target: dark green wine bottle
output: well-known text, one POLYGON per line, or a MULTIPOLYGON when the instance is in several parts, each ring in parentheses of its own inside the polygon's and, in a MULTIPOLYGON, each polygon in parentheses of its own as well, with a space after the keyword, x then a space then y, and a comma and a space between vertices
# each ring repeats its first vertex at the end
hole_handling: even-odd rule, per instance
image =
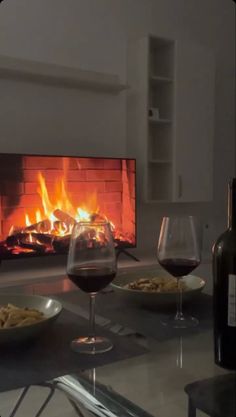
POLYGON ((236 370, 236 177, 230 181, 228 188, 228 228, 217 240, 213 248, 213 277, 214 281, 213 292, 214 318, 214 337, 215 359, 215 363, 220 366, 227 369, 236 370))

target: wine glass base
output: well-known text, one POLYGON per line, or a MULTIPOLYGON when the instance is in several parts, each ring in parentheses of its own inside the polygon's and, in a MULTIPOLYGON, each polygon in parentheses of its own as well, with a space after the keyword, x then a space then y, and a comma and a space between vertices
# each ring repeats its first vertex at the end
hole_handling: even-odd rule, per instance
POLYGON ((71 348, 74 352, 78 353, 91 354, 96 354, 103 353, 109 351, 113 348, 113 346, 112 342, 108 339, 104 337, 98 336, 92 338, 90 337, 80 337, 76 339, 71 342, 71 348))
POLYGON ((170 316, 162 319, 161 322, 162 324, 171 328, 181 329, 192 328, 198 326, 199 322, 197 318, 191 316, 185 315, 182 317, 170 316))

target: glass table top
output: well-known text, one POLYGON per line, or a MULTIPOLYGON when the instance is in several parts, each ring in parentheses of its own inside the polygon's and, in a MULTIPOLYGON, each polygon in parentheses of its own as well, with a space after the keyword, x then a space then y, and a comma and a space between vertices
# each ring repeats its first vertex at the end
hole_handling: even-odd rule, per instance
MULTIPOLYGON (((187 334, 181 334, 167 340, 159 341, 149 337, 139 337, 135 335, 129 335, 132 339, 146 347, 149 351, 142 355, 107 365, 81 373, 63 376, 52 381, 27 388, 0 393, 0 417, 61 416, 74 416, 87 417, 91 415, 104 416, 143 416, 152 415, 158 417, 188 417, 188 397, 185 391, 186 385, 209 378, 228 374, 228 372, 214 365, 212 328, 187 334)), ((43 288, 50 293, 58 292, 59 297, 58 282, 47 282, 43 288)), ((203 412, 199 410, 197 416, 206 416, 203 412)), ((22 288, 16 290, 26 292, 26 287, 22 288)), ((14 292, 16 288, 12 287, 9 291, 14 292)), ((72 304, 75 299, 72 295, 72 304)), ((77 305, 73 305, 74 310, 77 305)))

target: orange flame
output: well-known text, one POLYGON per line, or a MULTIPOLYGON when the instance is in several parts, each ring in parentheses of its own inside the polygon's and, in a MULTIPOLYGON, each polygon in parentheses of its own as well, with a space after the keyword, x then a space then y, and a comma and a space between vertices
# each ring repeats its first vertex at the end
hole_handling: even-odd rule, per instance
POLYGON ((29 216, 27 213, 25 216, 25 223, 27 227, 31 225, 30 218, 29 220, 29 216))
POLYGON ((54 197, 55 203, 49 195, 45 179, 41 172, 38 173, 38 180, 39 186, 37 191, 41 198, 42 205, 42 209, 37 209, 35 215, 35 220, 31 222, 29 215, 25 213, 25 223, 27 227, 42 222, 47 218, 50 222, 50 229, 43 232, 46 233, 53 232, 53 233, 60 236, 64 236, 71 233, 73 225, 73 221, 68 225, 67 222, 57 218, 54 211, 59 210, 67 215, 74 221, 78 222, 83 220, 89 221, 92 214, 99 213, 99 207, 97 201, 97 194, 92 192, 87 202, 78 207, 75 207, 70 199, 67 191, 65 182, 63 178, 57 180, 54 189, 56 190, 52 194, 54 197))
POLYGON ((37 190, 40 196, 41 196, 42 204, 44 210, 44 214, 45 214, 47 218, 51 219, 51 215, 53 214, 54 208, 50 200, 47 189, 45 180, 41 173, 38 174, 38 179, 40 187, 37 190))
POLYGON ((43 220, 42 219, 42 218, 40 210, 37 210, 36 213, 36 221, 37 223, 43 220))

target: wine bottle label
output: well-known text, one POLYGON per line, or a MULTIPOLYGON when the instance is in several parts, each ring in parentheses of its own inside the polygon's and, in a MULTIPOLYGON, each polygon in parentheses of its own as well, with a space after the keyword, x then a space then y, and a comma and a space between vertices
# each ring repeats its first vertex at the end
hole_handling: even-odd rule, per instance
POLYGON ((228 326, 232 327, 236 327, 236 275, 232 274, 229 274, 229 278, 228 295, 228 326))

